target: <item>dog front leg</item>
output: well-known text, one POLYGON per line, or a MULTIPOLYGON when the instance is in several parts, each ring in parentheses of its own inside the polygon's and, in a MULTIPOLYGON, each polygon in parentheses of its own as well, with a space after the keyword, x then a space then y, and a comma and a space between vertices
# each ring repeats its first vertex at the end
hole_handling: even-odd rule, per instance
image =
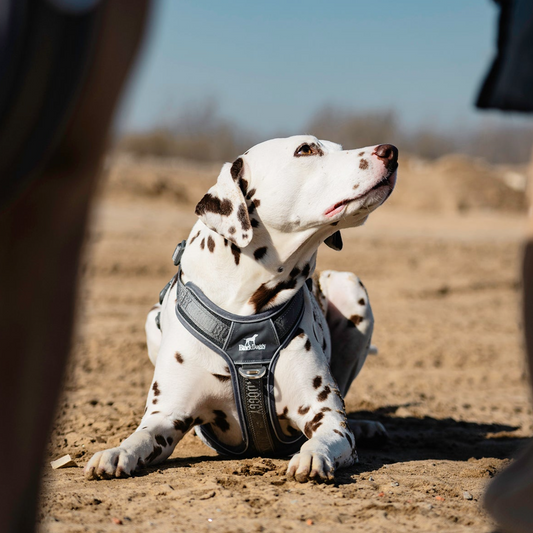
POLYGON ((161 413, 152 414, 146 413, 141 422, 140 427, 117 447, 98 452, 92 457, 86 466, 84 472, 87 479, 104 479, 108 478, 130 476, 138 469, 147 465, 160 463, 171 455, 176 445, 183 437, 188 430, 201 421, 189 415, 169 418, 161 413))
MULTIPOLYGON (((357 461, 357 455, 354 436, 348 425, 343 403, 340 397, 335 396, 335 400, 331 401, 329 406, 316 406, 305 413, 306 408, 299 408, 294 421, 309 439, 291 459, 288 466, 287 474, 289 478, 293 478, 300 482, 305 482, 310 480, 323 481, 332 481, 337 468, 350 466, 357 461)), ((326 386, 325 391, 331 387, 326 386)), ((334 393, 336 389, 330 388, 334 393)))

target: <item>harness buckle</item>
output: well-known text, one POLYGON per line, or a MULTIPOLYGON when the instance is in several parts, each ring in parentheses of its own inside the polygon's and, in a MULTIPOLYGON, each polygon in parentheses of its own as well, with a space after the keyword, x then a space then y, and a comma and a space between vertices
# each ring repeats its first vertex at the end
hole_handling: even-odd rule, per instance
POLYGON ((173 261, 175 266, 179 265, 186 246, 186 240, 183 240, 177 245, 175 250, 172 256, 173 261))
POLYGON ((249 368, 239 367, 238 369, 239 373, 243 378, 255 380, 256 379, 261 379, 265 375, 266 371, 266 367, 261 366, 259 367, 247 367, 249 368))

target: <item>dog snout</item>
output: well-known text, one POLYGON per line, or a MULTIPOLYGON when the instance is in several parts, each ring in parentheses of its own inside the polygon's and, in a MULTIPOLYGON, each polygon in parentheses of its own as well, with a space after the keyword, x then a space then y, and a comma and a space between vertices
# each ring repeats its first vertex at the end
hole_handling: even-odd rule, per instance
POLYGON ((384 164, 387 169, 391 172, 395 170, 398 164, 398 149, 394 145, 388 144, 377 145, 372 155, 376 155, 384 164))

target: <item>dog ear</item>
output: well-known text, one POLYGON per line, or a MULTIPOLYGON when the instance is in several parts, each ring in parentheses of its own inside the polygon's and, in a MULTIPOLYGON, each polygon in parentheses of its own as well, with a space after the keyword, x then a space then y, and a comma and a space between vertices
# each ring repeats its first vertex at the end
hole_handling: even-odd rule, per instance
POLYGON ((247 182, 244 178, 245 164, 243 158, 238 158, 233 164, 227 163, 223 166, 216 183, 200 201, 196 206, 195 213, 205 225, 239 247, 245 247, 251 242, 253 233, 244 196, 247 186, 247 182))
POLYGON ((336 231, 336 232, 327 238, 324 242, 325 244, 334 250, 338 251, 342 250, 343 246, 343 243, 340 231, 336 231))

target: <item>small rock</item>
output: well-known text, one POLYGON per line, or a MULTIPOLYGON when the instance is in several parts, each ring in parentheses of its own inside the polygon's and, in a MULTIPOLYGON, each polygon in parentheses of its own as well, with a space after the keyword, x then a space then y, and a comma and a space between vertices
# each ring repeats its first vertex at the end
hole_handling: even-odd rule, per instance
POLYGON ((72 467, 77 467, 77 466, 76 462, 72 460, 71 456, 68 454, 56 460, 55 460, 50 463, 53 469, 72 467))
POLYGON ((436 497, 435 495, 435 500, 441 501, 445 501, 445 498, 439 495, 437 495, 436 497))
POLYGON ((123 523, 121 519, 114 517, 113 516, 112 521, 113 523, 117 525, 122 525, 123 523))
POLYGON ((306 522, 307 526, 308 524, 309 526, 314 524, 314 521, 311 519, 307 519, 306 522))
POLYGON ((399 486, 399 482, 393 482, 392 481, 391 486, 399 486))
POLYGON ((468 500, 473 500, 473 498, 472 494, 467 491, 464 491, 463 494, 463 499, 468 500))
POLYGON ((374 478, 371 476, 367 479, 372 482, 374 481, 374 478))
POLYGON ((215 496, 216 494, 216 492, 214 490, 209 492, 205 494, 204 494, 197 499, 201 500, 206 500, 211 498, 215 496))

